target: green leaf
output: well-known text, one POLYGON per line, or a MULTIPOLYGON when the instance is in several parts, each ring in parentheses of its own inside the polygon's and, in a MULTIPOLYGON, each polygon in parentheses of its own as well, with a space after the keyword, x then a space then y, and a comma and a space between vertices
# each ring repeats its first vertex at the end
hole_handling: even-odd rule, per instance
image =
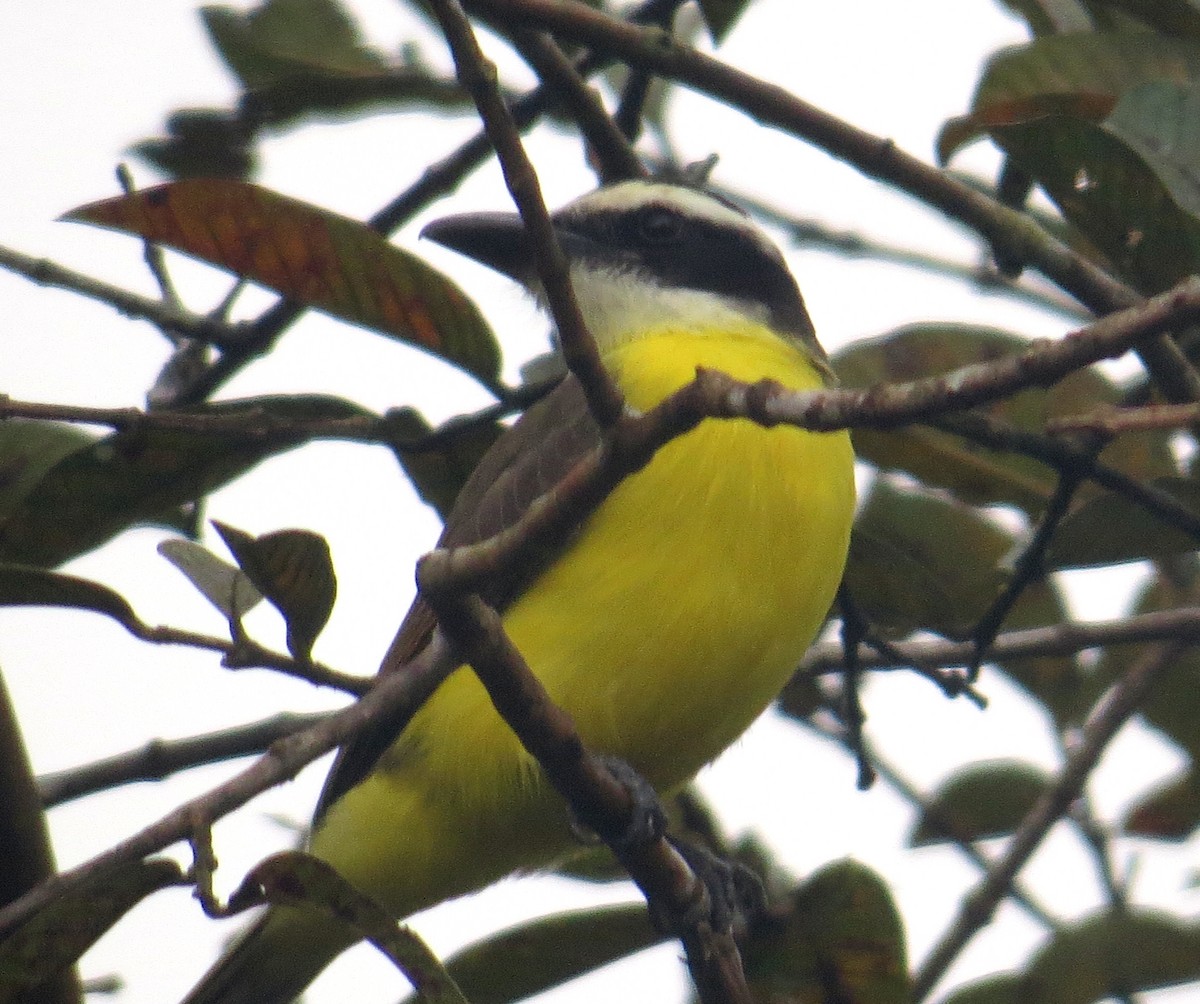
POLYGON ((1022 1000, 1034 1004, 1090 1004, 1114 995, 1121 996, 1173 986, 1200 979, 1200 928, 1161 913, 1138 911, 1100 914, 1059 930, 1035 957, 1024 976, 1022 1000))
MULTIPOLYGON (((1080 722, 1086 713, 1086 677, 1077 655, 1037 655, 1022 657, 990 660, 1015 683, 1043 706, 1059 730, 1080 722)), ((1059 590, 1052 580, 1039 580, 1027 586, 1004 621, 1004 630, 1018 630, 1061 625, 1071 618, 1059 590)))
POLYGON ((110 617, 127 628, 133 629, 139 622, 128 601, 110 588, 88 580, 19 564, 0 563, 0 606, 57 606, 88 610, 110 617))
POLYGON ((1194 216, 1200 213, 1200 180, 1196 177, 1200 164, 1200 82, 1194 81, 1184 84, 1167 81, 1155 81, 1134 88, 1124 93, 1105 123, 1106 128, 1138 153, 1155 174, 1179 207, 1194 216))
POLYGON ((184 575, 226 619, 239 620, 263 599, 262 595, 242 570, 224 561, 196 542, 179 539, 167 539, 158 544, 158 552, 184 575))
POLYGON ((1126 834, 1180 842, 1187 839, 1200 824, 1200 777, 1193 769, 1177 775, 1148 793, 1141 796, 1127 809, 1121 824, 1122 831, 1126 834))
POLYGON ((336 578, 327 541, 319 534, 303 530, 280 530, 258 537, 214 520, 214 526, 252 583, 282 613, 287 625, 287 646, 293 657, 301 661, 309 660, 313 644, 329 619, 336 597, 336 578))
POLYGON ((1051 115, 1026 124, 994 127, 991 132, 997 143, 1027 173, 1034 178, 1067 219, 1112 263, 1112 267, 1146 295, 1163 291, 1200 268, 1200 221, 1179 206, 1147 160, 1105 126, 1074 117, 1051 115))
POLYGON ((909 846, 917 847, 958 840, 972 841, 1011 834, 1052 782, 1049 776, 1039 768, 1015 760, 992 760, 969 765, 956 772, 930 798, 909 838, 909 846))
POLYGON ((21 997, 74 964, 79 957, 122 917, 147 895, 164 888, 189 884, 176 862, 161 857, 124 863, 102 871, 89 880, 66 891, 0 942, 0 1000, 34 1000, 32 996, 21 997))
POLYGON ((745 972, 756 1001, 826 1001, 831 999, 870 1002, 874 1004, 905 1004, 910 1000, 903 926, 887 885, 874 871, 848 858, 825 866, 795 890, 787 910, 766 923, 754 926, 742 952, 745 972))
POLYGON ((877 477, 860 511, 852 537, 845 580, 855 601, 874 627, 894 636, 903 636, 921 628, 952 638, 968 638, 975 624, 999 595, 1009 574, 1000 565, 1014 546, 1014 537, 975 510, 926 493, 900 489, 877 477))
POLYGON ((1023 989, 1021 976, 1012 972, 987 977, 982 980, 970 983, 956 989, 943 999, 939 1004, 1024 1004, 1026 998, 1022 995, 1023 989))
POLYGON ((384 57, 366 46, 357 27, 343 8, 333 0, 269 0, 248 12, 222 6, 201 7, 201 18, 217 51, 247 89, 262 87, 282 77, 313 69, 347 74, 376 72, 387 67, 384 57))
POLYGON ((471 1004, 503 1004, 524 999, 665 940, 667 936, 655 930, 649 922, 644 902, 563 913, 531 921, 501 932, 456 953, 446 963, 449 972, 471 1004))
POLYGON ((731 29, 753 0, 699 0, 699 6, 714 44, 719 45, 723 42, 731 29))
MULTIPOLYGON (((1095 567, 1170 556, 1193 551, 1200 547, 1200 540, 1183 530, 1175 528, 1127 497, 1116 493, 1105 493, 1090 500, 1064 517, 1046 553, 1046 567, 1053 569, 1095 567)), ((1200 482, 1182 478, 1161 478, 1152 483, 1179 501, 1187 509, 1200 516, 1200 482)))
POLYGON ((12 419, 0 422, 0 527, 6 516, 13 512, 55 464, 71 454, 86 448, 95 442, 97 437, 65 423, 20 419, 12 419))
POLYGON ((63 218, 131 233, 190 254, 270 288, 291 299, 423 349, 466 369, 490 386, 497 380, 500 357, 495 337, 472 301, 454 284, 415 255, 393 245, 363 223, 236 179, 192 179, 178 181, 78 207, 63 218))
POLYGON ((49 469, 0 524, 0 561, 46 566, 55 565, 98 546, 129 527, 148 523, 180 527, 179 509, 198 500, 252 468, 263 459, 304 443, 310 436, 287 431, 287 422, 371 415, 341 398, 310 396, 256 398, 204 406, 180 414, 234 420, 239 424, 212 431, 135 426, 95 441, 91 446, 68 454, 49 469))
MULTIPOLYGON (((970 504, 1011 503, 1033 516, 1040 514, 1055 490, 1058 475, 1052 468, 1032 458, 1013 453, 990 450, 948 432, 919 425, 893 430, 855 429, 852 435, 858 456, 885 470, 903 470, 931 486, 946 489, 970 504)), ((863 387, 939 376, 966 365, 989 363, 1027 350, 1029 342, 1018 335, 992 328, 952 324, 923 324, 904 327, 881 337, 859 342, 833 356, 832 364, 842 382, 849 387, 863 387)), ((1120 391, 1095 369, 1077 371, 1049 389, 1032 389, 975 410, 989 417, 1028 432, 1041 432, 1049 419, 1088 412, 1120 401, 1120 391)), ((1168 434, 1154 432, 1119 437, 1100 455, 1103 462, 1141 480, 1175 473, 1168 434)))
POLYGON ((1124 93, 1144 83, 1163 80, 1182 82, 1200 79, 1200 47, 1195 42, 1133 30, 1098 33, 1093 31, 1070 32, 1039 38, 1028 44, 1001 50, 986 63, 968 115, 946 124, 938 141, 938 158, 944 163, 968 141, 998 126, 1005 126, 1055 114, 1067 114, 1098 123, 1111 113, 1124 93))
MULTIPOLYGON (((1175 743, 1195 760, 1200 760, 1200 650, 1189 646, 1178 654, 1158 680, 1139 708, 1139 713, 1145 721, 1175 743)), ((1090 692, 1096 698, 1124 675, 1143 654, 1143 646, 1136 645, 1112 645, 1105 647, 1089 681, 1090 692)), ((1177 608, 1188 599, 1161 580, 1153 580, 1140 594, 1134 606, 1134 614, 1141 614, 1177 608)))
POLYGON ((372 899, 350 884, 327 863, 303 852, 292 851, 273 855, 256 866, 230 898, 230 908, 238 910, 266 902, 290 906, 313 907, 355 928, 404 973, 418 975, 422 981, 422 1001, 428 1004, 468 1004, 462 993, 436 957, 412 930, 399 924, 372 899))
MULTIPOLYGON (((422 499, 446 519, 462 486, 483 456, 505 429, 498 420, 481 425, 474 424, 458 431, 445 430, 434 445, 422 448, 404 448, 393 444, 393 452, 422 499)), ((394 436, 393 443, 416 441, 433 433, 433 429, 418 412, 409 407, 390 411, 387 417, 394 436)))

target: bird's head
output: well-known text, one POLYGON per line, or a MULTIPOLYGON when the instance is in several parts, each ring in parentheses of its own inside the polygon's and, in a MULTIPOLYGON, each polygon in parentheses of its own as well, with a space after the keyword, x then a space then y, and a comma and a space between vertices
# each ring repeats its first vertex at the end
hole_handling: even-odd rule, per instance
MULTIPOLYGON (((659 181, 629 180, 601 188, 566 205, 550 217, 570 266, 571 281, 584 321, 602 349, 663 328, 709 330, 751 325, 763 326, 796 343, 821 364, 825 357, 816 339, 799 290, 779 250, 742 210, 729 201, 704 189, 659 181)), ((472 213, 443 218, 427 225, 422 235, 509 276, 539 296, 540 292, 534 249, 518 215, 505 213, 472 213)))

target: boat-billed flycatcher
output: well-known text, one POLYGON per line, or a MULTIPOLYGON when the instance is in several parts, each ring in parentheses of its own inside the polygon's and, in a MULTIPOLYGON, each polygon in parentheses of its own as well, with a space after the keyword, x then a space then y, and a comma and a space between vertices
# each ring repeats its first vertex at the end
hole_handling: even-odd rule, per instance
MULTIPOLYGON (((593 750, 621 757, 664 794, 683 784, 738 737, 778 694, 826 616, 844 568, 854 500, 852 453, 846 433, 819 434, 783 426, 768 429, 743 419, 707 421, 664 447, 644 469, 625 480, 581 526, 565 550, 543 570, 512 570, 486 593, 520 652, 593 750)), ((779 252, 739 209, 709 192, 662 182, 632 181, 601 188, 553 215, 583 317, 620 389, 633 408, 648 410, 707 366, 748 382, 769 378, 797 391, 824 387, 830 374, 795 282, 779 252)), ((341 752, 318 807, 309 849, 398 917, 482 887, 514 871, 537 869, 569 855, 576 846, 566 808, 493 708, 471 671, 457 670, 398 735, 364 735, 341 752)), ((501 437, 465 485, 441 538, 445 546, 480 540, 510 524, 600 439, 577 382, 569 377, 501 437)), ((294 998, 356 936, 314 911, 271 907, 209 972, 186 1004, 281 1004, 294 998)), ((516 215, 480 214, 453 217, 430 224, 424 235, 508 275, 537 293, 532 248, 516 215)), ((433 631, 433 615, 418 598, 402 624, 389 656, 393 661, 419 650, 433 631)))

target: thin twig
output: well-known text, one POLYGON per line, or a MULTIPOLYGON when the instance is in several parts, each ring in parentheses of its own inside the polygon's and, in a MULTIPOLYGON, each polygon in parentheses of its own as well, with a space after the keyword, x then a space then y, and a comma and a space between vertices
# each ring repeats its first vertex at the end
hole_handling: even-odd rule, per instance
POLYGON ((1086 414, 1053 418, 1047 421, 1046 430, 1050 433, 1090 433, 1111 437, 1127 432, 1152 431, 1165 431, 1189 428, 1200 424, 1200 404, 1162 404, 1137 407, 1106 407, 1086 414))
POLYGON ((586 326, 571 286, 568 265, 543 200, 540 183, 521 143, 518 127, 498 88, 496 66, 485 57, 457 0, 431 0, 431 5, 450 46, 460 82, 472 96, 501 165, 504 177, 535 251, 538 276, 556 327, 566 364, 580 382, 593 418, 602 429, 610 427, 623 411, 623 397, 602 362, 597 347, 586 326))
MULTIPOLYGON (((915 810, 919 816, 930 819, 946 834, 948 840, 980 871, 986 872, 993 864, 972 841, 957 834, 952 820, 941 818, 943 814, 873 745, 868 743, 865 751, 879 778, 915 810)), ((1032 894, 1015 880, 1008 894, 1010 899, 1024 910, 1036 922, 1052 931, 1062 924, 1032 894)), ((854 743, 842 722, 822 722, 813 717, 794 717, 794 721, 823 738, 837 743, 851 755, 857 755, 854 743)))
POLYGON ((1064 474, 1076 474, 1087 477, 1102 487, 1126 497, 1171 526, 1200 539, 1200 517, 1168 492, 1151 483, 1140 481, 1098 460, 1091 450, 1079 447, 1068 440, 1027 431, 979 412, 939 416, 929 425, 997 450, 1020 453, 1038 460, 1064 474))
POLYGON ((181 739, 154 739, 135 749, 87 764, 38 776, 37 783, 42 806, 50 808, 87 795, 134 782, 162 780, 178 772, 200 766, 262 753, 275 741, 309 726, 326 717, 326 713, 309 714, 280 714, 254 723, 181 739))
POLYGON ((56 899, 103 870, 121 862, 137 860, 180 841, 191 839, 198 830, 240 807, 256 795, 292 777, 305 766, 373 724, 386 722, 391 726, 405 721, 456 666, 435 634, 435 639, 400 671, 377 677, 373 688, 359 700, 302 731, 278 740, 255 763, 214 789, 175 808, 159 820, 81 864, 59 873, 29 893, 0 909, 0 939, 56 899))
MULTIPOLYGON (((1178 641, 1192 644, 1200 642, 1200 607, 1182 607, 1132 616, 1115 620, 1084 623, 1068 622, 1051 626, 1004 632, 997 636, 989 651, 991 659, 1001 661, 1022 658, 1071 655, 1087 650, 1114 645, 1167 641, 1178 641)), ((891 643, 889 651, 879 652, 865 646, 857 654, 863 669, 882 670, 905 668, 915 660, 929 666, 964 667, 971 663, 976 649, 973 642, 938 640, 891 643)), ((818 675, 843 671, 845 655, 839 643, 824 643, 811 648, 798 667, 798 675, 818 675)))
POLYGON ((989 870, 982 882, 964 898, 956 918, 913 977, 912 1000, 919 1003, 929 995, 953 962, 978 931, 987 924, 1017 875, 1042 842, 1053 825, 1065 815, 1109 743, 1119 729, 1136 711, 1154 684, 1185 647, 1182 642, 1174 641, 1151 647, 1117 682, 1100 702, 1083 728, 1081 740, 1071 753, 1051 788, 1042 795, 1022 821, 1002 856, 989 870))
POLYGON ((144 297, 67 268, 47 259, 35 258, 5 247, 0 247, 0 267, 20 275, 40 285, 61 288, 110 305, 125 315, 149 321, 164 331, 173 331, 183 336, 220 347, 241 341, 250 326, 245 322, 229 323, 195 314, 163 300, 144 297))
POLYGON ((1001 593, 975 625, 971 635, 976 647, 976 655, 968 669, 968 679, 974 681, 1003 622, 1027 588, 1044 577, 1044 559, 1053 537, 1057 531, 1084 479, 1080 472, 1073 470, 1060 474, 1055 492, 1040 519, 1036 529, 1015 560, 1012 574, 1001 593))
POLYGON ((604 107, 598 95, 581 77, 572 63, 548 35, 542 32, 516 31, 512 38, 514 44, 545 85, 562 100, 565 107, 578 126, 589 147, 589 160, 594 159, 601 183, 605 184, 630 178, 645 177, 647 172, 625 136, 604 107))

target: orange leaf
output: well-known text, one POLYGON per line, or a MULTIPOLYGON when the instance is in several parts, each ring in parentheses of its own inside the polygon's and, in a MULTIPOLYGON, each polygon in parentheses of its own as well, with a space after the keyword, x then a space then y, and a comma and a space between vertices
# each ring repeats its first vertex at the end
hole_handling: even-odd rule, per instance
POLYGON ((291 299, 418 346, 463 367, 488 383, 495 382, 500 358, 493 334, 473 303, 455 285, 416 256, 394 246, 363 223, 239 180, 206 178, 181 180, 83 206, 66 214, 64 218, 128 232, 190 254, 270 288, 291 299))

